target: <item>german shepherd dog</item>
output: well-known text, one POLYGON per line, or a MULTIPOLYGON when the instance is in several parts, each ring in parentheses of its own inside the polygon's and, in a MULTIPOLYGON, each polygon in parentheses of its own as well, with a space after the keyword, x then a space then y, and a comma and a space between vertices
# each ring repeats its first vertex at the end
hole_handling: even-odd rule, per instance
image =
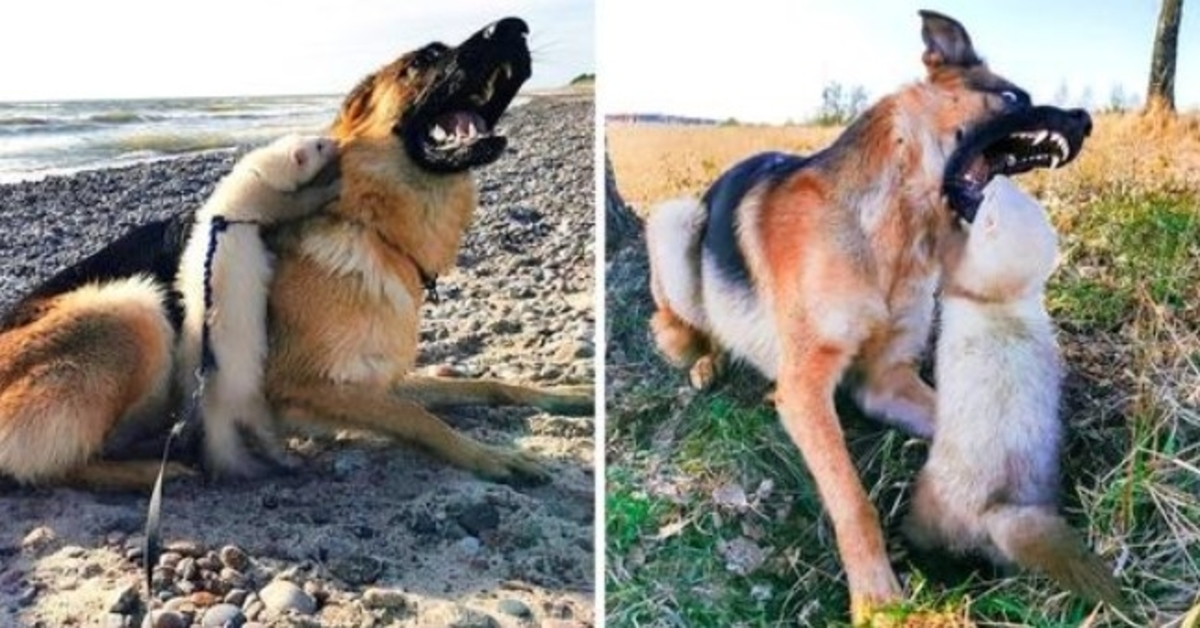
POLYGON ((990 70, 977 54, 965 27, 945 15, 921 11, 926 79, 887 95, 856 119, 830 147, 808 157, 777 153, 752 156, 720 176, 701 200, 672 201, 652 211, 647 227, 652 292, 657 309, 650 323, 658 348, 676 366, 690 368, 694 385, 709 383, 724 352, 748 363, 777 384, 775 400, 784 428, 803 455, 831 519, 849 584, 852 620, 865 621, 876 607, 898 599, 901 591, 887 556, 879 519, 857 475, 834 410, 834 391, 845 375, 853 374, 855 399, 866 413, 924 438, 933 435, 935 394, 917 373, 916 364, 929 339, 940 272, 939 248, 959 231, 959 220, 971 221, 990 177, 1063 164, 1075 159, 1092 124, 1086 112, 1033 106, 1027 93, 990 70), (944 176, 951 158, 957 165, 952 180, 944 176))
MULTIPOLYGON (((458 466, 497 481, 538 481, 547 478, 543 466, 524 453, 477 442, 448 426, 428 409, 463 404, 524 404, 562 413, 591 413, 593 406, 591 386, 541 389, 480 380, 449 380, 411 376, 417 353, 419 313, 427 283, 451 267, 478 201, 470 170, 497 160, 508 141, 493 129, 531 71, 525 22, 509 17, 486 27, 455 48, 437 42, 403 55, 362 80, 346 97, 330 133, 339 145, 342 191, 338 201, 312 217, 287 224, 266 235, 278 260, 269 295, 269 348, 265 374, 267 396, 276 417, 260 417, 244 434, 270 437, 275 418, 308 427, 369 429, 425 448, 458 466)), ((180 402, 172 378, 183 296, 172 291, 193 212, 141 226, 36 288, 0 320, 0 473, 26 483, 70 483, 117 489, 149 487, 157 472, 157 460, 130 458, 125 447, 137 435, 165 431, 165 418, 180 402)), ((270 468, 236 443, 205 442, 211 472, 244 477, 270 468), (224 455, 226 446, 238 448, 239 456, 224 455)), ((189 468, 173 464, 170 474, 187 473, 189 468)))

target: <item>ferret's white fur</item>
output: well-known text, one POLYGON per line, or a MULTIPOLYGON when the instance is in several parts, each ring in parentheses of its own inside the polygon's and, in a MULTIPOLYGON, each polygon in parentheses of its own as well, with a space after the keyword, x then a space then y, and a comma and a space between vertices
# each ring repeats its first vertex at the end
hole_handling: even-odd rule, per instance
POLYGON ((210 347, 217 366, 206 374, 200 409, 205 430, 205 452, 212 470, 220 474, 252 474, 255 466, 238 433, 238 425, 250 427, 262 437, 268 437, 272 416, 263 389, 264 364, 267 354, 267 294, 272 274, 273 258, 261 238, 260 226, 310 215, 336 196, 336 186, 301 188, 338 155, 335 143, 330 138, 288 135, 247 154, 220 183, 197 215, 182 257, 176 285, 183 297, 185 315, 177 359, 185 400, 195 394, 200 382, 202 330, 207 317, 210 347), (253 221, 234 225, 217 234, 209 282, 213 306, 205 311, 205 267, 215 216, 234 221, 253 221))
POLYGON ((985 512, 1006 504, 1055 507, 1061 429, 1058 411, 1062 372, 1053 323, 1043 305, 1043 288, 1056 263, 1057 239, 1042 207, 1005 177, 996 177, 985 189, 984 201, 970 230, 960 264, 946 270, 948 283, 979 297, 974 299, 949 290, 942 302, 942 325, 936 353, 937 416, 936 435, 916 490, 934 498, 938 511, 921 525, 941 528, 941 541, 957 552, 981 548, 1002 563, 1014 558, 993 542, 985 512))

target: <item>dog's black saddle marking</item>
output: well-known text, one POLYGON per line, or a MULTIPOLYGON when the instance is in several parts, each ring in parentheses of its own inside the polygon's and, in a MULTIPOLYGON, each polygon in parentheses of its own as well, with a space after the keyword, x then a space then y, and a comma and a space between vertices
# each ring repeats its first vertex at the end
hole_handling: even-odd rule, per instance
POLYGON ((727 279, 739 284, 749 286, 752 281, 737 235, 738 219, 737 211, 747 194, 758 186, 764 185, 768 191, 789 176, 809 164, 812 158, 777 152, 767 152, 752 156, 740 162, 721 175, 707 190, 702 199, 707 211, 707 221, 702 236, 704 251, 713 258, 721 274, 727 279))
POLYGON ((149 276, 168 293, 165 308, 169 319, 176 332, 181 328, 183 318, 182 297, 173 289, 179 264, 194 219, 192 211, 186 211, 169 218, 149 222, 132 229, 97 252, 60 271, 42 283, 10 309, 0 322, 0 330, 9 329, 26 324, 37 317, 36 309, 42 301, 71 291, 90 283, 99 283, 130 278, 140 273, 149 276))

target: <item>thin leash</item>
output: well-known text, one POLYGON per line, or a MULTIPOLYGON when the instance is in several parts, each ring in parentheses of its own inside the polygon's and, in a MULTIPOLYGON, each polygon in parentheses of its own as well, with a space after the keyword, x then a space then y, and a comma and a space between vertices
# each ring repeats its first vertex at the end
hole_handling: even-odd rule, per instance
POLYGON ((208 316, 213 307, 212 280, 213 262, 218 244, 219 235, 235 224, 259 224, 252 220, 229 220, 221 216, 214 216, 210 222, 210 232, 205 255, 203 280, 204 292, 204 306, 201 331, 201 362, 195 374, 198 382, 195 392, 186 401, 186 406, 171 428, 164 445, 159 469, 149 501, 146 519, 143 561, 148 611, 153 598, 153 571, 161 554, 161 502, 163 481, 173 442, 184 430, 198 412, 209 372, 218 368, 211 346, 208 316))

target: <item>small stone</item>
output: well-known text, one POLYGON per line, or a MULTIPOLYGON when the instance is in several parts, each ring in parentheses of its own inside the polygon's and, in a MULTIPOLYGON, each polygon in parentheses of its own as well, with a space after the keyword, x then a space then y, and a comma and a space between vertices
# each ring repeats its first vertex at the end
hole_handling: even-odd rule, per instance
POLYGON ((181 614, 194 616, 197 611, 196 605, 191 601, 190 597, 175 597, 166 601, 163 607, 164 610, 170 610, 181 614))
POLYGON ((250 593, 244 589, 236 588, 230 591, 224 598, 224 603, 235 605, 239 607, 242 607, 250 593))
POLYGON ((209 608, 204 614, 200 624, 202 628, 241 628, 246 622, 246 617, 238 607, 227 604, 219 604, 209 608))
POLYGON ((445 624, 449 628, 499 628, 499 624, 493 617, 482 612, 459 605, 452 611, 445 624))
POLYGON ((196 566, 202 570, 206 570, 212 572, 218 572, 222 566, 219 557, 212 553, 207 554, 196 558, 196 566))
POLYGON ((469 556, 473 555, 479 552, 482 546, 479 539, 471 536, 468 536, 463 538, 455 544, 459 551, 469 556))
POLYGON ((138 585, 130 584, 119 591, 112 602, 109 607, 109 612, 127 615, 134 615, 140 610, 141 602, 138 585))
POLYGON ((177 567, 177 573, 180 579, 191 581, 191 580, 196 580, 199 576, 199 569, 196 563, 196 559, 189 557, 187 557, 182 559, 177 567))
POLYGON ((533 615, 532 610, 525 604, 517 599, 507 598, 499 602, 498 607, 500 611, 509 615, 520 618, 531 618, 533 615))
POLYGON ((407 597, 402 591, 396 589, 370 588, 362 593, 362 603, 364 607, 368 609, 391 610, 395 611, 406 609, 409 603, 407 597))
POLYGON ((197 607, 201 608, 205 608, 216 605, 221 602, 220 598, 212 593, 207 591, 197 591, 189 596, 189 600, 197 607))
POLYGON ((266 609, 265 603, 256 598, 245 604, 244 609, 245 615, 252 620, 257 620, 263 613, 266 609))
POLYGON ((126 628, 132 625, 131 617, 118 613, 108 613, 105 617, 104 628, 126 628))
POLYGON ((382 572, 383 566, 382 562, 373 557, 364 555, 352 555, 332 560, 326 565, 330 573, 341 580, 352 586, 360 586, 373 583, 378 579, 382 572))
POLYGON ((32 586, 26 586, 20 590, 16 597, 17 605, 22 607, 31 605, 36 598, 38 591, 36 587, 32 586))
POLYGON ((310 580, 305 582, 302 588, 304 592, 310 595, 317 603, 319 605, 323 604, 328 598, 328 594, 321 582, 314 580, 310 580))
POLYGON ((87 563, 81 567, 79 571, 81 577, 87 579, 94 578, 102 574, 105 570, 102 565, 95 563, 87 563))
POLYGON ((81 558, 86 554, 86 550, 82 547, 73 545, 63 547, 60 551, 61 554, 69 558, 81 558))
POLYGON ((496 529, 500 522, 500 513, 495 506, 487 502, 480 502, 469 506, 456 517, 456 522, 472 535, 478 537, 483 533, 496 529))
POLYGON ((188 540, 178 540, 167 544, 164 548, 166 552, 170 552, 177 553, 183 556, 196 558, 204 555, 205 549, 203 545, 197 542, 188 540))
POLYGON ((304 615, 309 615, 316 611, 316 603, 312 596, 306 593, 299 587, 292 583, 285 580, 275 580, 259 591, 259 596, 268 609, 278 612, 294 611, 304 615))
POLYGON ((57 540, 57 536, 53 529, 46 526, 40 526, 33 529, 22 539, 21 546, 23 550, 35 553, 45 550, 57 540))
POLYGON ((236 546, 232 545, 227 545, 222 547, 219 553, 219 557, 220 561, 224 566, 239 572, 244 572, 249 567, 250 561, 248 556, 243 550, 236 546))
POLYGON ((247 586, 247 578, 241 572, 225 566, 220 572, 218 577, 221 582, 233 588, 241 588, 247 586))
POLYGON ((190 623, 182 614, 175 611, 165 610, 156 610, 145 616, 142 624, 143 628, 189 628, 190 623))
POLYGON ((180 563, 183 559, 182 555, 176 552, 165 552, 160 556, 159 565, 164 567, 177 568, 180 563))

